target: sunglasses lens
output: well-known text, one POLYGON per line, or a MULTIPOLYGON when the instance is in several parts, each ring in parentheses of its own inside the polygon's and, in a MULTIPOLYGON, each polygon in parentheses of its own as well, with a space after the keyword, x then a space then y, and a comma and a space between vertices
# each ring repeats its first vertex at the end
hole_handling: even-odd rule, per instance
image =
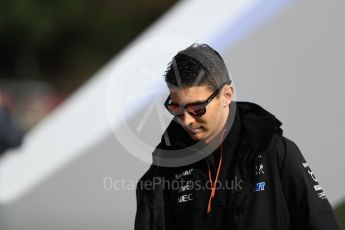
POLYGON ((183 114, 183 109, 180 109, 182 108, 176 105, 168 105, 167 108, 171 114, 174 114, 172 115, 177 116, 183 114))
POLYGON ((188 106, 187 109, 188 113, 194 116, 201 116, 205 114, 206 113, 206 109, 205 105, 196 105, 192 106, 188 106))

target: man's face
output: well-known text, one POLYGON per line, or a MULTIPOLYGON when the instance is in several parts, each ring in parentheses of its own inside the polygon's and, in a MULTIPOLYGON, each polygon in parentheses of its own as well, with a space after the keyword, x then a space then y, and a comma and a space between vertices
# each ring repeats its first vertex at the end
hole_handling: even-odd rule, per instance
MULTIPOLYGON (((227 116, 229 112, 229 106, 231 99, 232 91, 232 87, 227 85, 218 93, 219 97, 215 97, 206 107, 206 113, 199 117, 190 115, 186 110, 181 116, 176 116, 176 120, 181 124, 193 140, 203 140, 207 142, 215 136, 223 127, 225 123, 227 116)), ((172 103, 181 104, 188 104, 206 100, 213 92, 205 86, 194 86, 187 88, 170 88, 170 98, 172 103)))

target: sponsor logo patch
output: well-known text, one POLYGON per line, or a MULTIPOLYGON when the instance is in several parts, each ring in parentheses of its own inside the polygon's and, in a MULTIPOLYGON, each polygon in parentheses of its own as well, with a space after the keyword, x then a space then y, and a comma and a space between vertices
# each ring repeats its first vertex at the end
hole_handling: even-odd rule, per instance
POLYGON ((175 179, 179 179, 184 176, 191 175, 194 169, 192 167, 191 169, 183 171, 183 172, 176 174, 175 175, 175 179))
POLYGON ((182 195, 178 197, 178 203, 182 203, 193 200, 193 194, 191 193, 183 195, 182 195))
POLYGON ((315 175, 310 168, 308 164, 309 163, 303 162, 302 161, 302 165, 306 170, 306 171, 309 175, 311 179, 312 179, 314 183, 313 187, 316 192, 318 197, 321 199, 326 199, 326 197, 325 193, 324 193, 322 188, 318 183, 318 181, 315 175))
POLYGON ((265 182, 258 182, 256 185, 256 190, 254 190, 258 192, 259 191, 264 191, 265 189, 265 182))

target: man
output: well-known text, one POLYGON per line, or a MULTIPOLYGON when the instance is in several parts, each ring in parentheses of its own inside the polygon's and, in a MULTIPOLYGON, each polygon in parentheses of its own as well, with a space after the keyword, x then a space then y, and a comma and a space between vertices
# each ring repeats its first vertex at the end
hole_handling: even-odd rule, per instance
POLYGON ((137 210, 135 222, 135 230, 181 229, 196 230, 211 229, 262 229, 266 230, 289 229, 340 229, 338 222, 322 188, 296 145, 291 141, 282 135, 281 122, 273 115, 254 103, 233 101, 234 90, 225 63, 219 54, 206 44, 195 44, 177 53, 168 67, 164 78, 171 93, 164 104, 167 109, 174 117, 162 137, 161 141, 153 153, 153 163, 147 172, 142 176, 137 185, 137 210))

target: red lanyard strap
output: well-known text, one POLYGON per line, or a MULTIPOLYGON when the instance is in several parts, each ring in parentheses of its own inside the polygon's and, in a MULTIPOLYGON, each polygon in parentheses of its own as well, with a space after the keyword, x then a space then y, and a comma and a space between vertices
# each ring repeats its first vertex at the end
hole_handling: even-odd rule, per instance
POLYGON ((210 167, 208 162, 207 161, 208 169, 208 174, 211 185, 211 192, 208 203, 207 213, 210 213, 211 211, 211 203, 214 196, 215 196, 216 184, 218 180, 220 170, 222 162, 223 154, 223 136, 226 130, 227 129, 225 129, 222 134, 221 139, 221 154, 219 162, 217 171, 216 176, 214 181, 212 180, 210 167))

